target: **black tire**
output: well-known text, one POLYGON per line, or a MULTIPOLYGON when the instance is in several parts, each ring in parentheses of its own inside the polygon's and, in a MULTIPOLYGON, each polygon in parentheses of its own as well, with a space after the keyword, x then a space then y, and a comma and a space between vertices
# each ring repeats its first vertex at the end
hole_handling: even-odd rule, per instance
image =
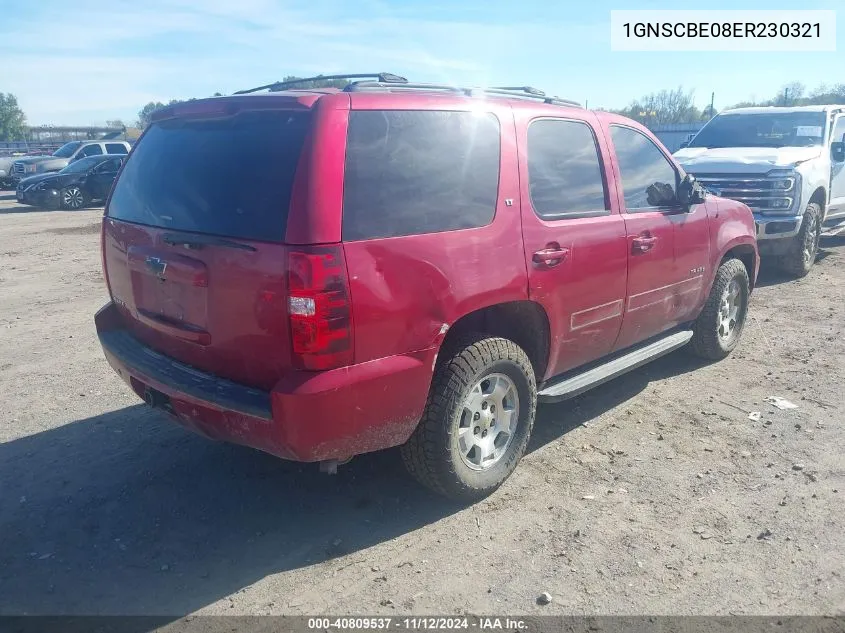
POLYGON ((716 274, 710 293, 703 309, 693 327, 693 336, 689 344, 690 351, 700 357, 710 360, 720 360, 729 355, 738 344, 746 320, 750 295, 750 286, 748 273, 743 263, 738 259, 729 259, 722 262, 716 274), (723 304, 729 289, 734 281, 737 285, 740 294, 734 328, 725 335, 724 331, 720 332, 723 314, 723 304))
POLYGON ((73 185, 63 189, 59 193, 59 200, 61 209, 68 210, 78 210, 84 208, 89 204, 90 200, 88 196, 82 188, 76 185, 73 185))
POLYGON ((442 359, 438 362, 423 417, 411 438, 401 448, 401 455, 409 473, 422 484, 442 495, 462 501, 473 501, 483 498, 496 490, 515 469, 526 450, 536 414, 537 392, 534 370, 526 353, 512 341, 502 338, 473 334, 442 351, 442 359), (459 428, 466 419, 465 406, 471 391, 486 377, 495 374, 503 375, 510 380, 519 398, 511 440, 502 450, 501 457, 491 465, 475 470, 465 463, 460 447, 459 428))
POLYGON ((785 272, 798 278, 806 276, 812 268, 816 258, 821 233, 822 211, 820 206, 816 203, 809 203, 804 214, 801 228, 798 234, 792 238, 787 252, 778 258, 778 266, 785 272))

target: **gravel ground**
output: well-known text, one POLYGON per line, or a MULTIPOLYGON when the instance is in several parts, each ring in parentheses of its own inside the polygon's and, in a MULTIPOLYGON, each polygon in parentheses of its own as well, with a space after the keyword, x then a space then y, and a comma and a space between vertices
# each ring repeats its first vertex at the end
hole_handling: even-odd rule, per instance
POLYGON ((0 614, 405 614, 460 613, 845 614, 845 501, 845 389, 845 238, 825 238, 818 265, 806 280, 787 281, 764 269, 741 346, 731 358, 708 367, 678 352, 568 403, 541 407, 530 450, 513 477, 491 498, 470 507, 457 506, 426 492, 406 477, 394 451, 356 458, 335 476, 319 475, 316 466, 287 463, 248 449, 211 442, 188 433, 142 405, 108 367, 97 344, 91 316, 108 299, 99 268, 98 223, 101 211, 38 212, 0 197, 0 614), (772 394, 790 399, 798 409, 781 411, 763 401, 772 394), (535 601, 543 591, 553 598, 545 607, 535 601))

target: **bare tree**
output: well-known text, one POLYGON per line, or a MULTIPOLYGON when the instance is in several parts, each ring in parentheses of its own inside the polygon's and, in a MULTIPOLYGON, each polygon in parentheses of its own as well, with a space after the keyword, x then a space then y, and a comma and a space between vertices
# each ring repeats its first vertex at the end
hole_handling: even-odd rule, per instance
POLYGON ((780 92, 781 97, 779 105, 787 106, 800 104, 805 92, 805 86, 801 82, 793 81, 784 85, 780 92))
POLYGON ((699 120, 703 114, 693 103, 693 91, 685 91, 681 86, 673 90, 664 90, 646 95, 640 99, 634 101, 620 113, 649 126, 677 123, 682 123, 699 120))

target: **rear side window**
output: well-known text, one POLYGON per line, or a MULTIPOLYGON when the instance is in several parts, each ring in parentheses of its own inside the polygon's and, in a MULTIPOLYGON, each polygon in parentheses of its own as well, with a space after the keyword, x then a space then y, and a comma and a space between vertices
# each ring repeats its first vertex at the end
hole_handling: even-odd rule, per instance
POLYGON ((440 232, 484 226, 492 222, 497 201, 500 155, 500 132, 498 120, 490 113, 439 111, 352 111, 349 120, 343 206, 343 239, 348 241, 440 232))
POLYGON ((105 161, 98 166, 98 171, 102 173, 114 173, 118 172, 121 164, 121 159, 110 159, 105 161))
POLYGON ((610 129, 621 175, 625 204, 628 211, 677 205, 676 188, 677 175, 673 166, 665 156, 649 138, 633 129, 613 125, 610 129))
POLYGON ((88 145, 82 148, 82 149, 77 156, 83 157, 99 155, 102 155, 103 153, 101 146, 97 144, 91 144, 93 145, 88 145))
POLYGON ((196 120, 174 119, 157 122, 150 127, 129 158, 115 186, 108 213, 116 219, 179 230, 255 240, 281 241, 285 231, 293 181, 310 118, 309 113, 276 111, 243 112, 233 117, 196 120))
POLYGON ((123 144, 113 143, 106 143, 106 152, 109 154, 126 154, 128 153, 126 148, 123 144))
POLYGON ((532 122, 528 128, 528 161, 529 185, 532 204, 537 214, 544 219, 554 219, 575 216, 607 215, 604 182, 595 138, 590 126, 579 121, 543 119, 532 122))

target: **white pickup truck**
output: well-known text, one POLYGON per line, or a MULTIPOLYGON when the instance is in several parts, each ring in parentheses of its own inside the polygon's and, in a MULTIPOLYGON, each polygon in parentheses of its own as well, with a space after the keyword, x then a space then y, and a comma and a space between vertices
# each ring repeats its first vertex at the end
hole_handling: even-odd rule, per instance
POLYGON ((776 258, 782 269, 796 276, 806 276, 814 263, 821 234, 845 231, 845 105, 820 106, 739 108, 722 112, 712 119, 674 156, 687 172, 693 174, 711 193, 743 202, 752 209, 756 222, 760 256, 776 258))

